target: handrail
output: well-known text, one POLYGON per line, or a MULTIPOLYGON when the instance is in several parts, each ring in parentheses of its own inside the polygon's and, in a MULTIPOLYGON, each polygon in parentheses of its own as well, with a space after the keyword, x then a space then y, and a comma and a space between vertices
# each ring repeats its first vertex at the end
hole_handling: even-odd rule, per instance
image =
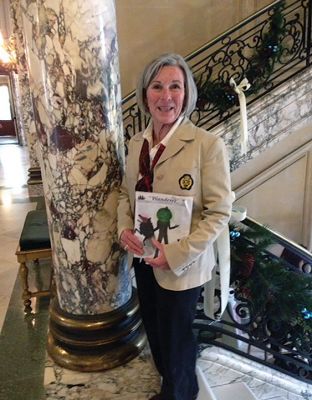
MULTIPOLYGON (((217 36, 209 42, 201 46, 186 56, 185 57, 186 62, 204 51, 211 46, 220 41, 225 37, 237 30, 247 23, 254 20, 255 19, 264 12, 269 10, 273 8, 273 7, 281 2, 281 0, 276 0, 269 5, 264 7, 251 16, 247 17, 243 22, 238 23, 221 34, 217 36)), ((129 93, 123 98, 122 103, 125 103, 135 95, 135 90, 134 90, 129 93)))
MULTIPOLYGON (((231 226, 231 278, 229 300, 226 313, 219 320, 213 321, 204 314, 204 307, 199 305, 194 326, 199 332, 198 341, 221 347, 282 372, 304 382, 311 384, 312 380, 312 303, 311 295, 312 287, 312 254, 307 250, 248 216, 242 221, 231 226), (281 244, 284 248, 280 257, 275 254, 270 245, 281 244)), ((216 289, 216 297, 221 295, 216 289)), ((220 304, 220 300, 215 303, 220 304)))
POLYGON ((306 249, 295 242, 287 238, 281 234, 273 230, 269 227, 265 225, 264 225, 250 217, 248 217, 244 220, 244 224, 250 227, 261 227, 266 229, 272 236, 276 242, 276 243, 280 244, 286 248, 291 249, 294 253, 295 254, 303 259, 312 263, 312 254, 306 249))
POLYGON ((227 30, 223 33, 217 36, 208 43, 205 44, 201 46, 196 50, 191 53, 185 57, 186 61, 190 60, 204 51, 208 48, 212 46, 216 43, 222 41, 223 38, 238 30, 243 26, 254 20, 264 13, 273 9, 276 5, 280 4, 282 0, 276 0, 269 5, 264 7, 252 15, 243 20, 227 30))
MULTIPOLYGON (((241 80, 251 65, 250 57, 261 47, 275 9, 284 4, 282 11, 283 17, 283 28, 285 32, 284 36, 279 39, 279 44, 283 46, 283 50, 272 67, 271 73, 265 80, 262 87, 258 92, 248 95, 247 104, 249 105, 306 68, 310 66, 311 46, 311 21, 312 9, 311 0, 277 0, 215 38, 210 42, 200 47, 185 57, 198 81, 202 84, 206 82, 221 82, 227 85, 228 81, 232 76, 237 81, 241 80)), ((211 129, 227 119, 239 110, 237 102, 225 112, 221 112, 213 103, 207 103, 203 106, 198 102, 197 106, 191 116, 192 121, 197 125, 207 130, 211 129)), ((126 145, 129 139, 137 132, 146 127, 148 120, 140 111, 136 103, 135 92, 131 92, 122 100, 125 139, 126 145)))

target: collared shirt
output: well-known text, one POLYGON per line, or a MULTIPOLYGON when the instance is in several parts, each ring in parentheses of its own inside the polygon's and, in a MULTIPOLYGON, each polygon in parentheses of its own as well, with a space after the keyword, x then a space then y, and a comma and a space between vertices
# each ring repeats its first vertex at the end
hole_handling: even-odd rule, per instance
POLYGON ((164 138, 160 141, 157 145, 153 146, 153 126, 152 119, 149 124, 145 130, 142 135, 144 139, 148 140, 149 144, 150 154, 150 164, 152 164, 152 162, 157 152, 157 151, 161 144, 166 147, 167 144, 169 140, 182 121, 185 115, 181 115, 176 121, 164 138))

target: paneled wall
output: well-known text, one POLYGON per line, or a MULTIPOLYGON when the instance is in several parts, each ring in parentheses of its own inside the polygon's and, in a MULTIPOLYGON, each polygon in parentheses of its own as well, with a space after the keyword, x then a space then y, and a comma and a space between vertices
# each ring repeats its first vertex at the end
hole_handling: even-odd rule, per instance
POLYGON ((272 229, 312 251, 312 123, 297 130, 293 130, 291 135, 265 151, 232 173, 232 187, 236 194, 236 204, 246 207, 248 215, 263 224, 268 226, 272 229))
POLYGON ((138 75, 149 60, 158 55, 167 52, 176 52, 185 56, 265 6, 272 3, 273 0, 149 0, 116 0, 116 6, 118 37, 120 53, 121 86, 123 96, 134 90, 138 75))

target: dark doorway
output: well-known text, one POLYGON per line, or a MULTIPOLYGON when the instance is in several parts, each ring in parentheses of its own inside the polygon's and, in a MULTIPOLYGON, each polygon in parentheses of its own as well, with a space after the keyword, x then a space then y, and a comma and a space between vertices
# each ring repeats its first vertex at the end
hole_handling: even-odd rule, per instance
POLYGON ((5 74, 1 74, 0 77, 0 135, 1 143, 5 143, 7 141, 11 143, 17 142, 16 130, 15 125, 15 120, 14 107, 11 87, 10 76, 5 74))

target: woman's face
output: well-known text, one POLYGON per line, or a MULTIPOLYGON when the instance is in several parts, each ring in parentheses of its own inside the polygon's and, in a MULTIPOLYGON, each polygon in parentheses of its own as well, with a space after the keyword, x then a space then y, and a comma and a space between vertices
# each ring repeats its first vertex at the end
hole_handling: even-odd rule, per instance
POLYGON ((173 124, 181 113, 183 106, 185 95, 184 83, 185 83, 183 72, 178 66, 164 66, 158 73, 148 86, 146 93, 147 106, 152 117, 153 121, 155 127, 164 125, 165 124, 173 124))

